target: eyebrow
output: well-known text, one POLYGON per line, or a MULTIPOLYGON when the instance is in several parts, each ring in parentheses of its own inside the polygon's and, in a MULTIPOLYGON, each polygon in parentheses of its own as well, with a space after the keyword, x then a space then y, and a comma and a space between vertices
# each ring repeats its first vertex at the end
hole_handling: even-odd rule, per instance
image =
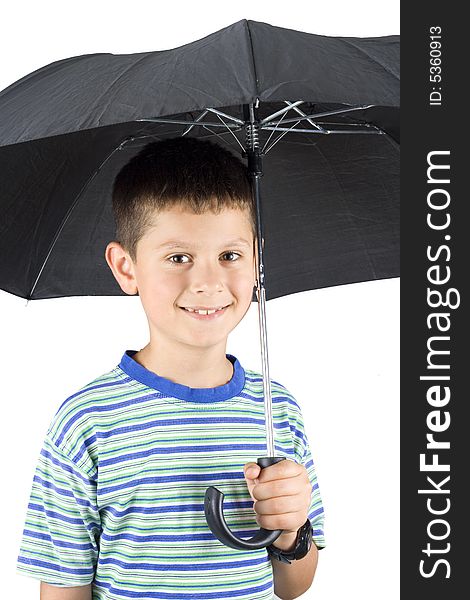
MULTIPOLYGON (((156 247, 158 249, 167 248, 169 249, 179 247, 190 247, 191 245, 190 243, 180 240, 173 240, 164 242, 156 247)), ((226 246, 236 246, 234 245, 242 246, 246 246, 251 247, 251 243, 246 240, 247 239, 241 238, 238 238, 227 241, 222 245, 226 246)))

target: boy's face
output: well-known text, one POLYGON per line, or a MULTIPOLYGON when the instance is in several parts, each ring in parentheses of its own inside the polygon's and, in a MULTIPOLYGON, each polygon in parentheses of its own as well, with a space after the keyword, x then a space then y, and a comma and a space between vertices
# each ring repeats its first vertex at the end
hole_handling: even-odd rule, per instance
POLYGON ((182 344, 201 347, 225 345, 228 334, 236 327, 250 307, 256 278, 255 251, 254 241, 247 210, 225 209, 218 214, 208 212, 198 215, 180 206, 156 213, 153 225, 137 243, 135 264, 116 242, 109 244, 106 253, 107 261, 123 291, 132 294, 138 292, 148 320, 152 339, 157 339, 169 348, 182 344), (223 309, 211 314, 202 316, 188 309, 223 309))

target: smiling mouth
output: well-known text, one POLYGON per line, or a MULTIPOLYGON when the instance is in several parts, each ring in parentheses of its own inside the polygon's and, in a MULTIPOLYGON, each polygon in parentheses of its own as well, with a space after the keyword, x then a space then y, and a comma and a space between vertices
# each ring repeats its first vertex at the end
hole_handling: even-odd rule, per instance
POLYGON ((201 315, 211 315, 216 313, 220 313, 226 308, 231 305, 227 305, 225 306, 210 308, 198 308, 180 307, 181 309, 186 311, 190 313, 201 315))

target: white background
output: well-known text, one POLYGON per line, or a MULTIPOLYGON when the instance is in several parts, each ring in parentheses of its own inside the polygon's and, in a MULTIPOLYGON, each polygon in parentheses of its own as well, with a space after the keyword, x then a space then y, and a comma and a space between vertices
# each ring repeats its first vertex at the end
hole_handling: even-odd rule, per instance
MULTIPOLYGON (((321 551, 314 583, 301 600, 396 600, 399 596, 399 279, 391 279, 306 292, 267 302, 267 325, 271 377, 283 383, 296 397, 302 408, 325 507, 327 547, 321 551)), ((15 564, 35 466, 47 426, 60 404, 80 387, 117 364, 125 349, 141 349, 148 341, 147 324, 138 298, 71 298, 29 302, 0 291, 0 306, 3 428, 0 451, 3 458, 3 490, 0 496, 2 521, 2 596, 19 600, 39 598, 39 581, 15 574, 15 564)), ((38 3, 25 1, 2 7, 2 18, 0 90, 39 67, 61 58, 96 52, 128 53, 168 49, 198 39, 244 18, 317 34, 366 37, 399 33, 399 2, 350 1, 294 3, 238 0, 231 9, 219 1, 158 3, 153 1, 60 2, 44 1, 38 3)), ((257 306, 254 302, 245 319, 229 337, 227 351, 237 356, 246 367, 261 370, 257 306)))

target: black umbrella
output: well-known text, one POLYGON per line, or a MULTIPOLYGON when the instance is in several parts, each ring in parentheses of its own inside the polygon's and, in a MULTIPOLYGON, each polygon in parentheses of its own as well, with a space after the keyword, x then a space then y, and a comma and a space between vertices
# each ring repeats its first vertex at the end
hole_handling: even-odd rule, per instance
MULTIPOLYGON (((265 300, 322 287, 398 276, 399 123, 399 37, 363 38, 318 36, 244 20, 192 43, 172 50, 123 55, 93 54, 57 61, 28 75, 0 92, 0 288, 23 298, 35 299, 85 295, 124 295, 104 261, 104 249, 115 233, 111 207, 111 187, 117 171, 149 141, 178 136, 205 137, 247 157, 258 214, 258 300, 266 418, 267 456, 257 460, 263 468, 282 459, 274 455, 265 312, 265 300), (263 208, 260 191, 262 175, 263 208)), ((206 494, 205 510, 209 527, 220 540, 233 548, 260 548, 273 542, 282 532, 261 530, 250 540, 241 540, 230 532, 223 516, 223 494, 211 487, 206 494)))

